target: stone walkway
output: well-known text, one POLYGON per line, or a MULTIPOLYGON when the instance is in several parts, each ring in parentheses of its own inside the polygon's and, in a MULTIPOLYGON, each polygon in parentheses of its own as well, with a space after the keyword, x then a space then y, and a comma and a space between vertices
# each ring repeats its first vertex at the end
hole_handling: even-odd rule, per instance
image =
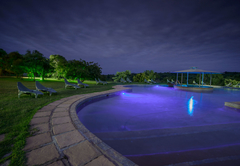
POLYGON ((62 166, 78 166, 82 165, 91 166, 112 166, 117 165, 136 166, 136 164, 123 156, 103 142, 88 130, 79 120, 76 111, 77 106, 84 103, 84 102, 105 96, 112 95, 121 91, 128 91, 132 89, 124 87, 121 84, 113 87, 115 89, 102 92, 98 92, 89 94, 77 95, 61 99, 46 106, 39 110, 34 116, 30 123, 32 131, 35 131, 32 137, 27 138, 25 149, 27 158, 28 158, 27 163, 28 166, 37 165, 62 166))

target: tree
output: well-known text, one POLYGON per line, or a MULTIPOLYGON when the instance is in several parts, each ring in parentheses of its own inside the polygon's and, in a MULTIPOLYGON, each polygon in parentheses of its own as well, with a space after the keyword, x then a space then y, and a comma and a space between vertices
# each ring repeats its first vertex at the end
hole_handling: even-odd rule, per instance
POLYGON ((38 75, 42 76, 41 77, 41 80, 44 80, 44 77, 49 73, 53 71, 54 69, 50 64, 50 60, 46 58, 41 58, 39 61, 39 63, 37 67, 37 71, 38 75))
POLYGON ((60 77, 64 77, 66 73, 66 67, 68 63, 66 59, 63 56, 59 55, 50 55, 49 60, 50 58, 50 64, 54 69, 54 71, 52 75, 53 76, 56 78, 56 76, 59 80, 60 77))
POLYGON ((24 73, 24 69, 23 56, 17 52, 12 52, 4 56, 4 62, 3 69, 10 73, 12 73, 16 74, 17 78, 24 73))
POLYGON ((156 76, 156 75, 153 70, 146 70, 145 72, 144 70, 145 77, 147 80, 151 79, 155 80, 156 76))
POLYGON ((1 76, 3 71, 5 68, 6 63, 4 62, 6 62, 5 57, 6 59, 7 52, 2 49, 0 49, 0 76, 1 76))
MULTIPOLYGON (((37 73, 40 73, 43 77, 45 74, 46 73, 42 70, 46 70, 43 68, 47 66, 47 62, 45 58, 44 56, 43 58, 43 54, 36 50, 32 51, 32 52, 29 50, 27 50, 27 52, 24 57, 25 65, 25 70, 27 70, 28 74, 29 74, 34 77, 34 81, 35 81, 35 77, 37 73)), ((48 71, 48 68, 47 69, 48 71)))
POLYGON ((144 82, 144 79, 146 79, 145 73, 140 73, 138 74, 133 77, 133 81, 136 82, 144 82))
POLYGON ((113 82, 119 82, 121 78, 125 79, 125 81, 127 77, 131 75, 131 71, 129 70, 125 70, 127 71, 120 72, 116 72, 115 77, 113 77, 111 78, 115 81, 113 82))
POLYGON ((89 61, 87 68, 89 74, 89 78, 93 79, 94 81, 95 78, 99 78, 101 76, 102 70, 101 72, 102 69, 98 63, 90 62, 89 61))
POLYGON ((66 72, 65 76, 66 78, 75 79, 79 78, 80 79, 85 79, 89 74, 88 69, 87 71, 88 62, 85 61, 80 59, 79 61, 77 60, 72 60, 68 61, 67 68, 66 67, 66 72))

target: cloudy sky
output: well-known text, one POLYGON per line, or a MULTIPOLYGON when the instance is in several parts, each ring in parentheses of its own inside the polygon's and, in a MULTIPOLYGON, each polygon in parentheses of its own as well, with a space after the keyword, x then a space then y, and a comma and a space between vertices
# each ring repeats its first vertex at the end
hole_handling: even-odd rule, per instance
POLYGON ((22 54, 26 54, 26 50, 37 50, 44 54, 45 58, 53 54, 58 54, 63 56, 68 60, 77 59, 98 62, 103 69, 103 74, 113 74, 119 71, 131 70, 132 72, 137 73, 147 70, 153 70, 157 72, 164 72, 188 69, 192 66, 196 66, 202 69, 218 71, 222 72, 227 71, 235 71, 240 72, 240 1, 220 0, 68 0, 0 0, 0 47, 8 52, 17 51, 22 54))

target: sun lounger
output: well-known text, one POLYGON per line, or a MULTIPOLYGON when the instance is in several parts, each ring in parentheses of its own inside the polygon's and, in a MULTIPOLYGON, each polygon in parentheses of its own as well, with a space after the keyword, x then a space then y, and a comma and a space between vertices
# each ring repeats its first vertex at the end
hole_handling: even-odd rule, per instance
POLYGON ((157 82, 153 81, 153 79, 149 80, 152 82, 150 83, 155 83, 157 82))
POLYGON ((104 81, 102 81, 98 78, 99 83, 102 83, 104 85, 108 83, 104 81))
POLYGON ((65 85, 65 89, 69 86, 70 87, 74 87, 76 89, 80 88, 80 87, 74 84, 69 83, 64 77, 65 85))
POLYGON ((54 89, 45 87, 37 81, 35 83, 36 85, 36 89, 39 90, 37 91, 48 92, 51 97, 52 92, 53 93, 57 93, 54 89))
POLYGON ((99 84, 100 83, 95 77, 96 84, 99 84))
POLYGON ((193 84, 198 85, 195 81, 196 80, 193 80, 193 84))
POLYGON ((128 78, 125 80, 130 83, 133 82, 128 78))
POLYGON ((239 88, 240 87, 240 83, 237 84, 232 86, 235 88, 239 88))
POLYGON ((231 82, 227 84, 226 87, 231 87, 232 86, 232 82, 231 82))
POLYGON ((79 86, 84 86, 84 88, 89 87, 89 85, 87 84, 82 83, 78 78, 77 81, 79 86))
POLYGON ((150 82, 145 79, 144 78, 144 82, 150 84, 152 82, 150 82))
POLYGON ((201 80, 201 84, 206 85, 206 83, 205 83, 202 81, 201 80))
POLYGON ((122 78, 121 77, 120 82, 125 83, 127 82, 122 78))
POLYGON ((31 94, 29 95, 34 94, 36 99, 38 96, 39 95, 43 95, 43 93, 37 90, 31 90, 26 87, 20 82, 17 83, 18 91, 18 98, 20 98, 21 94, 31 94))
POLYGON ((173 81, 169 81, 167 78, 167 83, 174 84, 176 83, 173 81))

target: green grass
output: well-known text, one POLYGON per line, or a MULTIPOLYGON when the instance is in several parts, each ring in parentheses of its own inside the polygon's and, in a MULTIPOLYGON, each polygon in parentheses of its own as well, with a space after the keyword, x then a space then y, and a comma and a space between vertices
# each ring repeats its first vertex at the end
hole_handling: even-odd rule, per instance
MULTIPOLYGON (((82 88, 77 90, 70 88, 65 89, 63 80, 46 80, 41 82, 42 85, 55 89, 59 93, 50 96, 45 92, 43 96, 39 95, 37 100, 34 95, 31 96, 23 93, 19 99, 18 97, 17 82, 22 82, 27 88, 31 89, 35 89, 35 82, 29 79, 25 79, 21 80, 16 78, 0 78, 0 135, 5 133, 5 137, 4 141, 0 142, 0 164, 4 162, 9 159, 11 160, 10 166, 25 165, 26 160, 25 153, 22 149, 25 147, 26 138, 30 136, 29 124, 32 118, 37 111, 44 106, 54 101, 73 95, 90 93, 108 90, 113 88, 111 87, 117 83, 111 83, 107 85, 96 85, 94 81, 85 81, 84 83, 89 84, 89 88, 82 88), (13 153, 7 158, 1 158, 8 153, 11 152, 13 153)), ((71 81, 69 82, 76 83, 76 81, 71 81)))

